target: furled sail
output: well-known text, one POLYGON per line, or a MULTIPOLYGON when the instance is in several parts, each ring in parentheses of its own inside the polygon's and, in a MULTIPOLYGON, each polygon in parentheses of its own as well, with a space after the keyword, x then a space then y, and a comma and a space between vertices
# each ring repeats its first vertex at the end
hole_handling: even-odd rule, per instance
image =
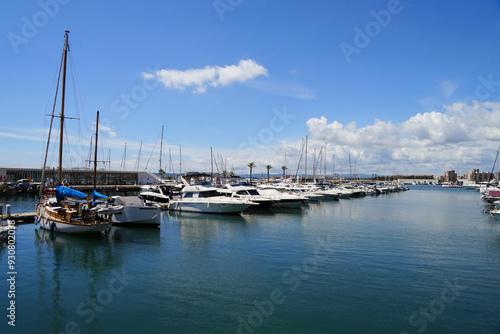
POLYGON ((68 197, 84 199, 88 197, 87 196, 86 194, 76 190, 67 187, 61 186, 57 186, 56 189, 56 198, 58 202, 62 200, 64 197, 68 197))

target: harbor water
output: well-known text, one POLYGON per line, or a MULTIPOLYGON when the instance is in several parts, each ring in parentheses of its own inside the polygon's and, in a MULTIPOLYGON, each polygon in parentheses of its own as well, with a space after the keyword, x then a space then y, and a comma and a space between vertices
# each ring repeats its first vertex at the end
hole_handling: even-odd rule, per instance
MULTIPOLYGON (((316 202, 295 210, 273 210, 235 215, 185 214, 163 212, 161 228, 115 228, 108 237, 52 234, 33 224, 19 225, 15 233, 15 275, 10 275, 8 247, 0 248, 2 282, 0 286, 1 318, 0 333, 344 333, 500 333, 500 224, 483 212, 483 203, 478 192, 429 186, 414 186, 408 191, 356 199, 316 202), (15 302, 15 321, 8 317, 11 301, 15 302), (9 296, 14 283, 15 296, 9 296)), ((35 198, 27 196, 0 197, 0 202, 12 204, 12 212, 34 211, 35 198)))

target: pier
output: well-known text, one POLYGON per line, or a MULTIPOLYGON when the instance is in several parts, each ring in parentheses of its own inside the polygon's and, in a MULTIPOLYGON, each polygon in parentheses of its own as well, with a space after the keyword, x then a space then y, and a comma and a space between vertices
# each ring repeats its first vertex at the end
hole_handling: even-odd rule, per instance
POLYGON ((27 224, 34 223, 34 219, 36 214, 36 212, 27 212, 23 213, 14 213, 7 215, 1 215, 0 217, 1 219, 5 219, 14 220, 16 224, 27 224))
POLYGON ((6 219, 13 220, 17 223, 15 224, 22 223, 33 223, 36 212, 12 213, 11 212, 11 206, 9 205, 5 205, 5 215, 4 212, 4 205, 0 203, 0 219, 6 219))

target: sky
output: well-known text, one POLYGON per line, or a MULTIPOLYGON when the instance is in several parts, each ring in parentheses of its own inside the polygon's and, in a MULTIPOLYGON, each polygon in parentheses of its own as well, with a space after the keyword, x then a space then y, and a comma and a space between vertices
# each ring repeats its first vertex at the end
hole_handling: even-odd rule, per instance
MULTIPOLYGON (((96 120, 96 110, 100 110, 98 150, 99 168, 174 172, 224 170, 247 175, 249 162, 255 162, 254 174, 266 173, 266 165, 272 165, 271 174, 282 174, 282 166, 288 166, 287 174, 304 173, 315 174, 349 173, 386 175, 441 174, 450 169, 463 174, 472 168, 491 172, 500 143, 500 1, 430 0, 339 0, 335 1, 193 0, 149 1, 8 0, 0 2, 0 167, 41 167, 43 163, 59 68, 66 30, 70 31, 65 116, 76 118, 65 120, 64 166, 74 168, 88 168, 96 120)), ((52 135, 47 165, 57 165, 57 136, 52 135)), ((58 132, 59 119, 54 117, 53 131, 58 132)), ((60 113, 59 100, 54 111, 60 113)))

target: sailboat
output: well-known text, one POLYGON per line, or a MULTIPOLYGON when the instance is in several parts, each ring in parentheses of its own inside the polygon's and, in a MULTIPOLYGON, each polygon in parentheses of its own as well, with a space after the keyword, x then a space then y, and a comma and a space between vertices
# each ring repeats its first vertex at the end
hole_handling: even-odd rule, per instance
MULTIPOLYGON (((54 232, 77 234, 96 233, 103 232, 112 226, 111 215, 102 215, 90 210, 90 205, 88 196, 81 192, 61 185, 62 181, 62 159, 63 145, 64 111, 67 53, 69 48, 68 43, 68 35, 69 31, 66 31, 62 58, 59 73, 60 74, 62 68, 62 80, 61 103, 59 147, 58 185, 55 191, 56 198, 42 197, 46 163, 50 141, 51 126, 48 137, 44 163, 42 171, 42 183, 40 187, 39 200, 36 205, 36 210, 35 223, 39 223, 42 228, 54 232)), ((54 110, 52 114, 51 127, 54 115, 54 110)))

